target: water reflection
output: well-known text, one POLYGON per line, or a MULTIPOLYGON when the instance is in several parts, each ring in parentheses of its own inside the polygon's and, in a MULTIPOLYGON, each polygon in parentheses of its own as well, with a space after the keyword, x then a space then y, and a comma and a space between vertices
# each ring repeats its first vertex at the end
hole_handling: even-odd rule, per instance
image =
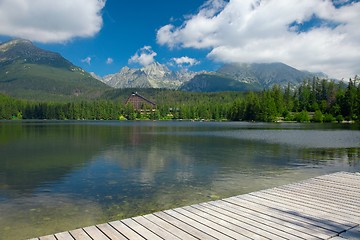
POLYGON ((359 154, 360 132, 356 130, 339 128, 339 126, 290 124, 211 123, 164 122, 93 122, 0 122, 0 239, 13 239, 26 238, 151 212, 198 202, 212 200, 271 187, 322 174, 338 171, 360 171, 359 154), (24 229, 19 233, 18 228, 24 229))

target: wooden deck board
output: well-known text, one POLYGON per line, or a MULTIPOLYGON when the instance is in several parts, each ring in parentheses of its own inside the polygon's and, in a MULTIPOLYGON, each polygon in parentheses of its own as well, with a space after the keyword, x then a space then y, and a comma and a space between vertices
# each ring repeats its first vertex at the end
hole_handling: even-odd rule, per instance
POLYGON ((180 228, 199 239, 216 239, 216 238, 211 236, 188 223, 193 221, 185 222, 184 222, 173 216, 173 215, 177 215, 168 210, 166 210, 168 211, 155 213, 155 215, 170 223, 179 228, 180 228))
POLYGON ((313 239, 324 238, 334 235, 334 232, 329 230, 317 231, 313 230, 313 228, 305 228, 298 224, 294 221, 285 220, 264 214, 264 213, 247 208, 246 203, 241 206, 232 204, 224 201, 220 201, 216 206, 223 209, 239 214, 245 214, 252 217, 255 220, 263 223, 269 226, 271 226, 285 232, 292 234, 301 238, 310 239, 315 238, 313 239))
POLYGON ((164 239, 180 239, 180 238, 168 231, 164 229, 142 216, 139 216, 132 219, 147 228, 152 230, 153 232, 159 236, 164 239))
POLYGON ((259 224, 251 220, 241 216, 239 216, 230 212, 216 208, 211 205, 208 203, 204 203, 200 205, 204 207, 204 209, 203 210, 208 212, 212 214, 229 222, 233 223, 238 226, 246 230, 240 230, 240 233, 246 234, 246 236, 251 238, 268 239, 287 239, 283 237, 276 234, 276 230, 272 231, 268 231, 268 229, 261 224, 259 224))
POLYGON ((325 199, 330 198, 337 201, 338 202, 347 204, 348 203, 357 205, 360 204, 360 197, 359 199, 353 198, 355 199, 351 199, 347 196, 338 192, 339 191, 334 192, 326 191, 322 188, 311 188, 297 187, 293 185, 289 185, 281 188, 282 189, 287 190, 293 192, 300 193, 306 196, 310 196, 311 198, 316 197, 316 198, 325 199))
MULTIPOLYGON (((277 202, 263 198, 248 194, 249 195, 236 196, 229 199, 235 198, 244 199, 264 206, 275 209, 278 211, 295 216, 305 219, 313 220, 313 221, 328 225, 331 225, 339 227, 343 230, 356 226, 356 223, 349 223, 348 221, 331 218, 327 215, 322 212, 317 211, 312 209, 305 209, 299 206, 295 206, 290 204, 286 204, 277 202)), ((225 199, 226 202, 228 199, 225 199)))
POLYGON ((73 237, 74 239, 79 240, 92 240, 88 234, 82 229, 77 229, 75 230, 69 231, 69 232, 73 237))
POLYGON ((55 236, 57 240, 74 240, 74 239, 69 232, 63 232, 55 234, 55 236))
POLYGON ((326 204, 329 208, 333 208, 338 209, 344 211, 351 211, 354 215, 359 216, 360 212, 360 210, 357 205, 352 203, 353 202, 345 201, 338 201, 337 199, 335 203, 330 195, 328 199, 327 199, 314 194, 305 194, 305 193, 301 191, 295 192, 284 189, 274 189, 273 191, 274 195, 275 193, 281 195, 285 194, 288 196, 294 197, 298 199, 299 200, 310 201, 315 204, 320 205, 326 204), (308 197, 310 196, 311 198, 308 197))
POLYGON ((188 211, 187 209, 183 208, 173 209, 181 214, 209 227, 211 231, 208 231, 208 233, 217 238, 222 239, 237 239, 241 237, 243 237, 242 236, 235 232, 215 222, 200 215, 198 215, 193 211, 188 211))
POLYGON ((127 238, 130 239, 139 240, 143 240, 144 238, 136 232, 134 231, 122 222, 120 221, 112 221, 114 222, 110 222, 109 224, 123 235, 127 238))
POLYGON ((111 226, 110 225, 106 223, 107 224, 101 224, 97 225, 97 228, 101 231, 109 238, 113 240, 127 240, 127 238, 125 237, 119 232, 111 226))
POLYGON ((104 240, 109 240, 109 238, 95 226, 91 226, 83 228, 85 232, 87 232, 88 235, 92 237, 91 238, 95 239, 104 240))
POLYGON ((339 172, 310 179, 304 181, 215 201, 172 209, 136 217, 63 232, 32 239, 41 240, 105 240, 112 239, 116 240, 171 239, 286 239, 348 239, 345 237, 351 235, 353 231, 359 232, 360 218, 360 174, 354 173, 339 172))
POLYGON ((194 206, 189 206, 182 208, 185 210, 196 215, 208 220, 209 221, 211 221, 217 225, 215 228, 219 230, 225 234, 233 238, 238 239, 249 239, 251 238, 245 236, 240 233, 243 229, 239 229, 239 227, 230 222, 225 221, 210 214, 201 210, 198 205, 192 205, 194 206))
POLYGON ((122 222, 139 234, 144 238, 147 239, 161 240, 161 238, 145 227, 140 224, 139 224, 135 221, 134 220, 129 218, 130 219, 126 219, 122 220, 122 222))
POLYGON ((148 215, 142 216, 157 225, 169 231, 174 234, 178 237, 182 239, 192 239, 190 240, 196 239, 195 237, 182 229, 179 228, 156 216, 154 214, 150 214, 148 215))
POLYGON ((265 218, 269 217, 273 219, 274 218, 284 222, 284 224, 289 224, 295 223, 296 228, 303 230, 308 233, 317 232, 317 231, 322 232, 329 233, 330 235, 334 233, 343 231, 344 227, 339 226, 330 224, 325 224, 316 220, 310 218, 306 218, 286 212, 279 209, 273 207, 269 207, 262 205, 249 201, 243 199, 235 198, 229 198, 223 201, 228 203, 234 204, 238 206, 245 207, 250 210, 260 212, 265 218))
POLYGON ((344 205, 340 202, 335 202, 331 200, 333 199, 322 199, 320 200, 315 197, 304 196, 299 193, 295 192, 291 192, 280 189, 272 189, 272 191, 265 191, 261 192, 266 194, 274 196, 291 200, 291 201, 295 201, 304 204, 310 204, 315 207, 317 208, 326 209, 332 211, 336 211, 356 216, 360 216, 359 215, 358 209, 356 209, 356 206, 349 203, 346 205, 344 205), (354 212, 353 210, 352 208, 354 208, 354 212))
POLYGON ((309 200, 304 199, 300 199, 299 197, 290 196, 288 195, 278 194, 274 191, 275 192, 264 192, 258 193, 258 196, 260 196, 271 199, 275 201, 279 201, 286 202, 297 205, 302 206, 310 210, 311 209, 318 211, 323 212, 326 214, 336 214, 336 218, 347 220, 351 220, 355 223, 359 222, 360 221, 360 217, 359 215, 353 212, 334 207, 327 204, 322 204, 319 202, 315 202, 310 198, 307 199, 309 200))
POLYGON ((288 231, 288 232, 283 231, 278 228, 283 228, 280 226, 273 226, 276 224, 271 224, 271 226, 270 226, 268 221, 264 220, 262 221, 253 216, 250 215, 242 212, 242 213, 237 212, 236 209, 228 208, 224 207, 224 208, 217 207, 222 204, 219 202, 211 202, 206 205, 209 209, 216 211, 217 211, 232 218, 237 219, 252 226, 250 229, 252 229, 257 233, 271 239, 304 239, 302 238, 297 236, 288 231))
POLYGON ((302 183, 295 183, 290 185, 286 185, 282 187, 289 187, 289 186, 293 187, 297 187, 301 188, 317 190, 321 192, 326 192, 336 194, 340 196, 343 195, 347 195, 356 199, 356 196, 353 191, 349 191, 337 188, 334 187, 334 185, 328 184, 323 184, 315 183, 306 182, 302 183))

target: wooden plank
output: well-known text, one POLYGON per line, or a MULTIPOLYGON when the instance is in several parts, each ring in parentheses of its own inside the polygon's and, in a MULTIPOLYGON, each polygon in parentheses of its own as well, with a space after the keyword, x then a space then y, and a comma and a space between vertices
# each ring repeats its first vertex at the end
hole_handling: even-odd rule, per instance
POLYGON ((316 215, 321 216, 326 216, 326 217, 331 219, 347 221, 349 223, 357 223, 358 219, 355 217, 349 216, 345 216, 342 214, 335 214, 329 210, 315 207, 310 204, 302 203, 290 200, 291 199, 284 199, 284 198, 271 195, 260 192, 255 192, 257 193, 251 193, 250 195, 258 197, 262 199, 265 199, 289 206, 291 206, 294 210, 299 209, 303 209, 301 210, 308 214, 312 212, 316 213, 316 215))
POLYGON ((164 212, 158 212, 153 214, 159 217, 173 225, 176 226, 181 229, 197 238, 202 239, 217 239, 203 232, 187 223, 184 222, 164 212))
POLYGON ((353 193, 354 189, 352 188, 345 187, 334 184, 332 184, 332 183, 328 181, 324 181, 319 179, 319 180, 316 181, 316 185, 327 187, 328 187, 339 190, 346 192, 348 192, 353 193))
POLYGON ((304 227, 302 223, 294 220, 290 221, 289 220, 285 221, 274 216, 270 216, 260 212, 247 208, 249 206, 245 204, 239 205, 235 205, 225 201, 217 201, 213 203, 210 203, 222 209, 236 213, 245 213, 249 215, 253 216, 253 219, 267 224, 268 225, 283 231, 305 239, 310 239, 316 237, 315 239, 325 239, 336 235, 336 233, 332 231, 324 229, 320 230, 313 227, 309 228, 304 227))
MULTIPOLYGON (((349 223, 349 221, 340 219, 330 219, 332 217, 322 212, 319 212, 315 210, 309 210, 305 208, 285 203, 280 203, 267 199, 255 196, 255 195, 248 194, 246 195, 236 196, 236 198, 244 199, 262 205, 272 208, 276 208, 279 211, 296 216, 313 220, 320 223, 327 224, 340 227, 340 228, 347 229, 356 226, 356 223, 349 223)), ((226 200, 228 199, 223 199, 226 200)))
POLYGON ((347 228, 340 225, 330 224, 325 223, 309 217, 300 216, 287 211, 285 211, 274 206, 271 207, 257 203, 257 202, 235 197, 231 197, 233 198, 229 198, 222 200, 222 201, 237 205, 242 205, 251 210, 259 212, 267 216, 273 217, 289 223, 295 222, 299 223, 300 226, 310 230, 318 228, 330 231, 329 234, 332 232, 334 233, 341 232, 347 228))
POLYGON ((281 197, 279 197, 267 194, 261 192, 257 192, 255 193, 249 194, 252 196, 257 197, 263 201, 263 200, 267 200, 271 202, 271 204, 282 204, 294 211, 300 212, 304 214, 308 214, 313 215, 316 217, 320 217, 324 219, 331 219, 335 221, 349 224, 352 223, 356 223, 356 220, 352 219, 351 223, 349 219, 340 214, 335 214, 329 210, 318 208, 310 204, 306 204, 295 201, 281 197))
POLYGON ((108 240, 109 238, 97 228, 94 226, 91 226, 87 227, 83 228, 83 229, 92 239, 101 240, 108 240))
POLYGON ((359 181, 360 175, 360 174, 356 173, 352 173, 345 172, 341 173, 337 173, 325 175, 319 176, 315 178, 334 178, 332 177, 340 178, 348 180, 357 181, 359 181))
POLYGON ((125 219, 120 222, 122 222, 128 226, 130 228, 142 236, 143 238, 148 239, 161 240, 161 238, 145 227, 139 224, 135 221, 132 219, 125 219))
POLYGON ((349 218, 354 219, 355 223, 356 222, 360 221, 360 214, 356 212, 346 209, 344 209, 339 206, 337 206, 337 207, 332 204, 325 204, 310 198, 304 198, 299 196, 295 196, 294 197, 295 193, 293 195, 285 193, 278 193, 275 189, 272 191, 262 191, 258 193, 263 195, 267 197, 272 197, 278 199, 286 200, 286 201, 311 208, 330 213, 334 214, 335 213, 339 216, 346 216, 346 218, 349 218))
POLYGON ((334 201, 337 202, 355 204, 358 206, 360 203, 360 199, 351 199, 347 196, 339 193, 338 191, 334 192, 326 191, 322 188, 299 187, 298 187, 294 185, 289 185, 281 187, 281 189, 285 189, 289 191, 295 192, 299 192, 305 194, 309 194, 307 195, 312 196, 320 198, 330 198, 334 201))
POLYGON ((242 226, 243 223, 229 217, 207 208, 199 204, 198 204, 188 207, 195 209, 197 214, 203 216, 212 221, 216 222, 222 226, 223 226, 241 235, 237 238, 235 239, 243 239, 244 237, 247 239, 268 239, 247 229, 246 227, 242 226))
MULTIPOLYGON (((236 225, 234 221, 226 221, 226 216, 224 216, 224 219, 220 217, 218 217, 219 215, 215 212, 208 211, 204 211, 205 207, 203 207, 200 205, 194 205, 190 206, 184 207, 185 210, 207 219, 229 230, 225 230, 224 233, 236 239, 252 239, 251 237, 258 239, 265 239, 264 237, 257 235, 254 233, 250 231, 245 228, 241 228, 240 226, 236 225), (211 213, 215 213, 216 214, 211 214, 211 213)), ((228 220, 230 219, 229 217, 228 220)))
POLYGON ((71 236, 69 232, 63 232, 55 234, 56 239, 59 240, 73 240, 75 239, 71 236))
POLYGON ((276 189, 272 189, 272 191, 263 191, 263 193, 265 193, 287 198, 301 202, 310 203, 314 205, 315 206, 319 206, 319 205, 323 207, 323 206, 325 202, 326 207, 330 209, 334 208, 340 211, 345 212, 351 211, 353 215, 358 216, 359 216, 359 210, 354 206, 350 203, 344 204, 341 202, 336 202, 330 197, 326 198, 322 198, 320 199, 315 196, 313 197, 310 195, 299 192, 294 192, 283 189, 278 188, 276 189), (352 208, 354 208, 354 211, 352 211, 352 208))
MULTIPOLYGON (((352 195, 353 193, 354 192, 345 189, 337 188, 332 184, 329 184, 325 182, 318 181, 316 182, 315 181, 311 182, 297 183, 289 184, 295 186, 299 186, 302 188, 314 188, 321 189, 327 191, 333 192, 335 193, 340 192, 343 194, 348 194, 352 195)), ((287 186, 286 184, 285 186, 287 186)))
POLYGON ((333 181, 343 184, 354 186, 356 187, 356 181, 358 181, 359 177, 348 177, 345 175, 337 175, 333 174, 335 175, 325 175, 317 177, 317 179, 321 179, 333 181))
POLYGON ((254 223, 248 219, 240 217, 235 214, 229 212, 223 211, 219 211, 219 210, 208 203, 201 203, 203 204, 196 205, 196 208, 208 213, 219 218, 232 223, 238 226, 244 230, 242 230, 238 232, 248 237, 255 239, 286 239, 270 231, 267 231, 270 229, 264 229, 264 227, 257 224, 254 225, 254 223))
POLYGON ((359 198, 355 196, 350 192, 345 192, 341 190, 332 188, 331 186, 324 186, 312 184, 312 185, 305 184, 303 185, 293 184, 290 186, 295 186, 299 188, 305 189, 313 191, 317 191, 320 193, 327 194, 331 194, 336 197, 339 198, 346 198, 348 201, 357 202, 359 201, 359 198))
POLYGON ((144 238, 140 235, 134 231, 126 225, 120 221, 112 221, 114 222, 109 222, 110 225, 127 238, 130 239, 139 240, 143 240, 144 238))
POLYGON ((106 224, 101 224, 97 225, 97 228, 101 231, 109 238, 112 240, 126 240, 128 239, 111 226, 109 224, 105 223, 106 224))
POLYGON ((333 179, 327 179, 319 178, 315 180, 323 183, 327 183, 332 185, 333 186, 337 188, 346 190, 351 191, 358 194, 360 193, 360 189, 354 184, 352 184, 348 183, 348 184, 344 181, 345 182, 339 181, 337 181, 333 179))
POLYGON ((173 234, 171 232, 167 231, 149 220, 142 216, 137 217, 133 218, 133 220, 142 225, 148 229, 150 229, 156 234, 159 236, 164 239, 181 239, 179 238, 173 234))
POLYGON ((296 238, 301 239, 301 238, 312 239, 318 239, 320 238, 315 238, 314 236, 304 233, 293 228, 290 228, 283 223, 279 224, 275 219, 263 217, 258 213, 253 211, 248 211, 244 208, 239 207, 241 206, 236 206, 232 204, 229 204, 223 201, 217 201, 215 202, 210 202, 209 204, 219 208, 219 209, 231 212, 238 215, 248 218, 256 222, 258 222, 272 228, 276 229, 276 230, 280 236, 287 238, 296 239, 296 238))
POLYGON ((192 235, 182 229, 178 228, 178 227, 171 224, 161 218, 158 217, 153 214, 148 214, 150 215, 144 215, 143 217, 162 228, 172 233, 181 239, 188 239, 193 240, 197 239, 192 235))
POLYGON ((249 239, 245 237, 223 226, 222 226, 214 221, 211 220, 211 218, 207 218, 203 216, 197 215, 196 212, 192 211, 190 207, 185 207, 187 208, 178 208, 173 210, 183 215, 207 226, 211 229, 208 233, 209 234, 219 239, 249 239), (190 208, 190 211, 187 210, 190 208))
MULTIPOLYGON (((225 215, 230 216, 235 219, 238 219, 243 220, 252 225, 258 228, 275 235, 284 239, 305 239, 294 234, 294 232, 287 232, 283 231, 282 227, 280 226, 276 226, 276 224, 272 223, 269 224, 269 221, 264 220, 256 221, 259 219, 254 218, 251 214, 247 214, 240 211, 236 211, 236 209, 232 209, 232 211, 229 211, 229 209, 221 208, 217 207, 218 203, 217 201, 215 202, 210 202, 202 205, 207 207, 208 208, 221 213, 225 215)), ((310 235, 306 235, 308 239, 319 239, 317 238, 311 237, 310 235)))
POLYGON ((277 188, 272 190, 272 193, 277 192, 275 193, 284 194, 290 196, 307 201, 311 200, 314 204, 315 203, 322 205, 325 204, 330 207, 335 207, 336 209, 340 209, 350 211, 353 213, 357 213, 358 217, 360 213, 360 210, 357 205, 354 204, 354 205, 350 202, 337 201, 335 202, 333 198, 331 196, 323 197, 317 197, 320 195, 310 194, 305 193, 307 192, 300 191, 296 191, 296 192, 289 190, 281 188, 277 188))
POLYGON ((92 240, 88 234, 82 229, 76 229, 68 232, 73 236, 74 239, 79 240, 92 240))

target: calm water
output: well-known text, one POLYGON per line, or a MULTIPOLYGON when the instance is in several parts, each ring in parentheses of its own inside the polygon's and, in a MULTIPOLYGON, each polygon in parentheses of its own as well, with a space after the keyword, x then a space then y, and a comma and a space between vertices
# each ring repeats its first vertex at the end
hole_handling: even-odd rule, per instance
POLYGON ((23 239, 76 228, 171 208, 250 192, 337 171, 360 171, 360 131, 356 125, 235 123, 183 122, 60 122, 39 121, 41 122, 0 122, 0 239, 23 239))

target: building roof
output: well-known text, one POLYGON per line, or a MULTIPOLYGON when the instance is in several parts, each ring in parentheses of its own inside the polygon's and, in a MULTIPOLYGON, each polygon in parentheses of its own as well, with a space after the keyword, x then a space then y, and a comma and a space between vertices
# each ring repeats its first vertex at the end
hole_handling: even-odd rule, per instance
POLYGON ((140 108, 140 102, 145 103, 151 105, 155 107, 156 105, 155 103, 147 99, 136 92, 132 92, 132 93, 128 98, 126 102, 126 104, 131 103, 134 105, 134 108, 140 108))

